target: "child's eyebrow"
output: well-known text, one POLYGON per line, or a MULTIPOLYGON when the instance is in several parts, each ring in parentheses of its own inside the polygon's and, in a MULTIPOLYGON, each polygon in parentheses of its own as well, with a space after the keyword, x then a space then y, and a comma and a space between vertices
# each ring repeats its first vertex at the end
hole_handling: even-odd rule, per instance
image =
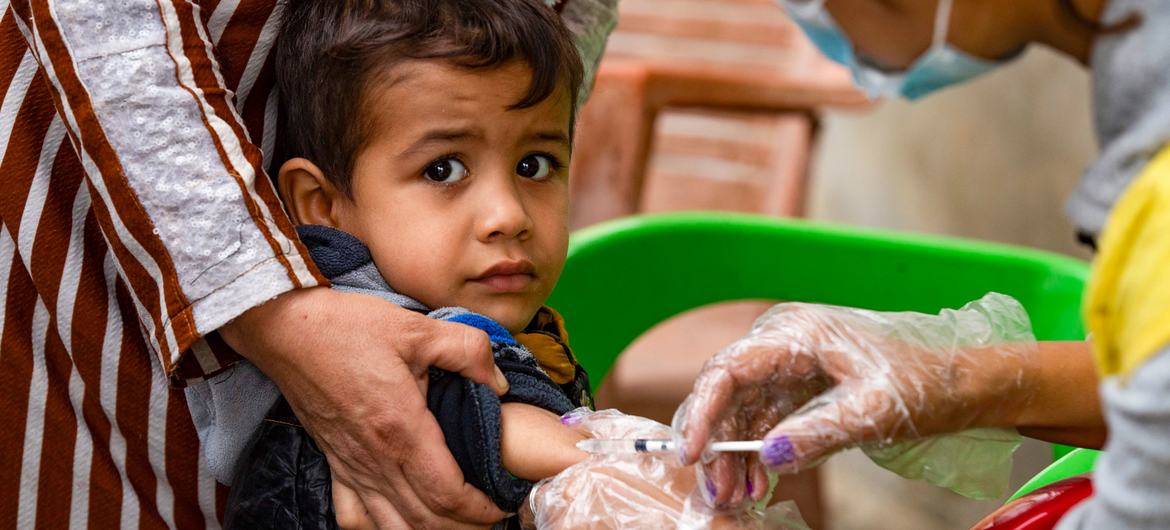
POLYGON ((460 129, 435 129, 427 132, 410 146, 402 152, 402 156, 408 156, 423 150, 430 145, 438 143, 447 143, 459 140, 470 139, 483 139, 483 132, 476 129, 466 128, 460 129))
POLYGON ((552 142, 566 145, 570 145, 569 137, 563 132, 558 130, 552 130, 548 131, 539 131, 535 132, 529 136, 530 140, 545 142, 552 142))

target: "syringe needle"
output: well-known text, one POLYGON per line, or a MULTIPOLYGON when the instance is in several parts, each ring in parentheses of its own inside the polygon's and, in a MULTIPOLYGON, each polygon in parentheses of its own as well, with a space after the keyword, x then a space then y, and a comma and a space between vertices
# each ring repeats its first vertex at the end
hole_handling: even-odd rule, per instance
POLYGON ((576 447, 581 450, 593 454, 625 454, 668 452, 675 450, 673 440, 664 439, 587 439, 577 442, 576 447))
MULTIPOLYGON (((626 454, 649 453, 666 453, 675 451, 675 445, 673 441, 668 439, 587 439, 577 442, 576 447, 581 450, 593 454, 626 454)), ((724 441, 711 443, 708 449, 717 452, 758 452, 763 447, 763 441, 757 440, 753 441, 724 441)))

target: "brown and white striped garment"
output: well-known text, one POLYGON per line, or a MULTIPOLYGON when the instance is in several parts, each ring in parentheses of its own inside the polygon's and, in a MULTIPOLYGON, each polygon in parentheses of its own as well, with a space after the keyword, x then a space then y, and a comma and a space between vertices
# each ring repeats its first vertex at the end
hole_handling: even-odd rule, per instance
MULTIPOLYGON (((271 51, 283 0, 0 0, 0 286, 4 298, 0 319, 0 528, 190 528, 219 526, 226 489, 208 473, 181 386, 223 370, 238 359, 213 331, 248 309, 289 290, 326 283, 309 261, 263 170, 273 156, 277 115, 271 51)), ((545 1, 555 6, 574 33, 590 76, 616 18, 616 0, 545 1)))
POLYGON ((0 226, 0 287, 5 295, 0 317, 0 528, 132 527, 216 527, 225 491, 206 472, 183 392, 173 387, 218 371, 234 359, 229 349, 201 338, 241 312, 287 290, 323 282, 305 255, 262 169, 273 148, 276 111, 269 52, 276 30, 277 0, 169 0, 1 2, 0 39, 0 226))

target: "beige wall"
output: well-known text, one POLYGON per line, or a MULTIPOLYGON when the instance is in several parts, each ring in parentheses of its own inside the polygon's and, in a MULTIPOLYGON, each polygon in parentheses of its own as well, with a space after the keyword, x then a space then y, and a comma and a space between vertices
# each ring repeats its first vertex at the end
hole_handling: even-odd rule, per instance
POLYGON ((865 113, 830 113, 824 118, 820 144, 814 158, 810 215, 817 219, 904 230, 956 235, 1013 243, 1086 256, 1073 239, 1073 228, 1063 214, 1063 202, 1096 150, 1091 127, 1089 77, 1078 65, 1047 50, 1036 48, 1016 62, 964 86, 949 89, 915 103, 888 101, 865 113))

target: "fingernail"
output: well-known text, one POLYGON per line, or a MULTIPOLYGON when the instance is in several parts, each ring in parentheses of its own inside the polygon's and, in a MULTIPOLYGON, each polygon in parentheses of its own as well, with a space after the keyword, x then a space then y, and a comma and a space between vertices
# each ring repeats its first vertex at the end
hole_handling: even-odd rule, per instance
POLYGON ((788 437, 782 435, 777 437, 766 440, 763 448, 760 453, 761 460, 768 466, 774 468, 783 466, 792 462, 795 460, 795 453, 793 445, 788 437))
POLYGON ((749 477, 745 482, 746 495, 749 497, 753 496, 754 488, 753 483, 749 477))
POLYGON ((578 422, 578 416, 569 414, 566 414, 560 418, 562 424, 568 426, 575 426, 578 422))
POLYGON ((497 385, 500 391, 506 393, 509 388, 509 384, 506 378, 498 366, 494 367, 496 376, 497 385))
POLYGON ((677 449, 680 463, 685 464, 686 460, 687 452, 687 448, 686 441, 685 440, 678 442, 677 449))
POLYGON ((712 480, 708 478, 705 482, 706 489, 711 499, 714 499, 716 495, 716 487, 712 480))

